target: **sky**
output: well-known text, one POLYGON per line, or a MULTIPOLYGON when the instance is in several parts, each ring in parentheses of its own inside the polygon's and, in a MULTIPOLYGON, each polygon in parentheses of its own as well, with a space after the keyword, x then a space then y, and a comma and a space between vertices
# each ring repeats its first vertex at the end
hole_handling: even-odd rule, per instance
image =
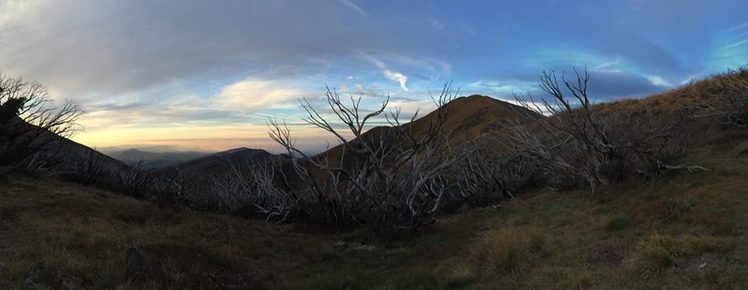
POLYGON ((267 136, 267 118, 287 120, 301 147, 308 151, 321 150, 332 139, 300 121, 303 113, 297 99, 305 98, 322 107, 325 85, 356 97, 362 96, 364 106, 375 107, 388 95, 391 108, 399 107, 406 113, 434 109, 428 93, 439 90, 447 81, 463 95, 480 94, 510 100, 513 93, 537 93, 537 75, 549 68, 563 73, 586 66, 591 75, 590 91, 597 102, 645 96, 748 63, 748 0, 575 1, 549 0, 530 1, 484 1, 244 0, 230 1, 154 0, 0 0, 0 73, 40 82, 48 87, 55 100, 73 99, 87 112, 79 121, 85 129, 72 139, 92 147, 143 147, 215 151, 244 146, 279 151, 267 136))

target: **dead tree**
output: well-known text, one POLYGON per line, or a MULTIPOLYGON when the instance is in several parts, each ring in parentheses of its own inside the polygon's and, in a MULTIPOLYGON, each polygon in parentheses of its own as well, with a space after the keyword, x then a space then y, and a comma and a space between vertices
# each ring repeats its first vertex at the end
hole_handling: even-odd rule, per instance
POLYGON ((195 189, 195 180, 190 178, 186 178, 181 169, 175 166, 166 172, 154 176, 154 180, 152 181, 155 194, 159 202, 166 203, 174 203, 182 205, 190 209, 196 209, 196 206, 194 205, 190 196, 195 189))
POLYGON ((683 149, 673 145, 670 124, 650 116, 635 118, 631 115, 609 112, 601 115, 595 111, 587 90, 590 77, 587 71, 580 72, 575 69, 575 79, 557 78, 554 72, 543 72, 539 79, 539 86, 549 97, 538 99, 516 95, 516 101, 520 106, 546 117, 528 125, 517 123, 513 126, 509 139, 514 151, 532 161, 556 185, 573 187, 580 183, 586 183, 593 192, 613 179, 627 178, 629 174, 638 173, 647 177, 657 176, 661 170, 680 168, 698 168, 693 166, 671 165, 683 156, 683 149))
POLYGON ((77 131, 79 127, 76 122, 82 111, 78 106, 70 101, 66 101, 61 107, 54 107, 47 89, 37 82, 28 83, 19 78, 13 78, 0 73, 0 165, 16 165, 25 162, 22 167, 37 170, 47 166, 44 161, 57 155, 62 144, 59 137, 68 137, 77 131))
POLYGON ((587 90, 589 79, 589 75, 586 70, 581 73, 575 70, 576 80, 570 80, 565 77, 558 78, 553 71, 549 72, 543 72, 539 79, 539 86, 549 97, 536 100, 531 97, 514 96, 519 105, 538 114, 546 114, 550 116, 536 122, 542 134, 534 134, 527 126, 519 125, 514 126, 514 131, 509 138, 514 147, 541 167, 545 174, 560 179, 584 180, 594 193, 599 186, 609 183, 607 179, 601 172, 611 149, 609 138, 601 123, 594 121, 591 101, 587 90))
POLYGON ((537 179, 535 166, 523 156, 510 153, 502 156, 496 156, 484 149, 477 149, 475 154, 466 158, 460 176, 463 180, 458 180, 457 185, 466 200, 475 205, 486 205, 506 199, 513 199, 517 193, 522 191, 533 185, 537 179))
POLYGON ((281 222, 285 221, 291 212, 291 207, 296 204, 297 198, 289 188, 286 180, 282 175, 282 161, 253 165, 251 172, 251 179, 253 182, 255 193, 251 195, 250 203, 253 209, 258 213, 266 216, 266 221, 281 222))
POLYGON ((282 159, 273 161, 267 162, 249 163, 243 166, 231 163, 229 170, 211 178, 213 202, 218 210, 240 214, 261 215, 269 222, 284 222, 291 212, 291 207, 296 200, 279 172, 282 168, 282 159))
POLYGON ((64 173, 72 178, 72 180, 88 186, 93 186, 104 179, 105 171, 105 166, 101 156, 95 149, 91 149, 83 147, 74 152, 69 152, 65 162, 70 168, 64 173))
POLYGON ((709 80, 704 81, 704 93, 708 99, 696 103, 696 117, 705 117, 716 118, 719 123, 727 127, 744 128, 748 128, 748 68, 742 67, 736 70, 730 70, 709 80))
POLYGON ((441 207, 447 190, 444 173, 454 164, 465 157, 465 147, 450 145, 448 132, 444 132, 443 127, 448 111, 445 105, 454 97, 449 85, 445 85, 439 96, 433 98, 438 108, 428 120, 419 120, 423 126, 416 126, 417 113, 410 117, 408 125, 401 123, 400 110, 385 113, 389 102, 388 96, 379 107, 366 115, 360 107, 361 98, 350 97, 350 102, 344 102, 340 94, 333 89, 327 88, 326 101, 332 115, 353 137, 348 139, 340 128, 325 116, 306 99, 299 101, 308 114, 304 121, 333 135, 340 145, 319 156, 311 157, 297 147, 287 126, 275 120, 269 120, 270 137, 283 147, 292 158, 294 171, 304 185, 300 197, 301 203, 316 205, 328 221, 337 225, 355 224, 367 226, 382 230, 405 229, 413 230, 430 223, 441 207), (367 123, 384 114, 390 126, 377 127, 366 132, 367 123))
POLYGON ((152 196, 153 175, 145 169, 143 161, 141 159, 136 165, 112 169, 114 173, 114 189, 116 190, 137 198, 148 198, 152 196))

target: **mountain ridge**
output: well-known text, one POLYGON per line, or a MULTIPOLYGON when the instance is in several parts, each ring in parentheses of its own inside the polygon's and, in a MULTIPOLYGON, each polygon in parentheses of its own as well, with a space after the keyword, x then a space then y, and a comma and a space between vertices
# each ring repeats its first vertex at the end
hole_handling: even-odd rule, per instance
POLYGON ((135 165, 142 162, 145 167, 150 168, 158 168, 165 167, 185 162, 212 154, 207 152, 189 151, 170 151, 160 152, 143 150, 136 148, 130 148, 124 150, 112 151, 105 153, 111 157, 122 161, 131 165, 135 165))

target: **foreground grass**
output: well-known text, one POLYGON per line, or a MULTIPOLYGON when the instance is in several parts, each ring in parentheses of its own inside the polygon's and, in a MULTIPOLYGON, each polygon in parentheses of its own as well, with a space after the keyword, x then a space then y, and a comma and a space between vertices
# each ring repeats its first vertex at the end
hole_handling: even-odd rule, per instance
POLYGON ((444 218, 419 236, 382 239, 367 231, 337 234, 299 225, 271 225, 260 221, 166 207, 124 197, 113 193, 52 180, 38 180, 7 172, 0 175, 0 289, 18 288, 30 283, 41 286, 78 285, 87 288, 240 288, 335 289, 549 289, 589 288, 596 289, 746 289, 748 283, 748 143, 738 137, 733 143, 699 150, 688 160, 711 168, 708 172, 694 174, 684 173, 664 177, 655 182, 611 186, 604 194, 592 196, 584 192, 537 191, 496 207, 472 209, 444 218), (143 255, 134 266, 142 270, 135 274, 128 270, 128 251, 131 247, 143 255))

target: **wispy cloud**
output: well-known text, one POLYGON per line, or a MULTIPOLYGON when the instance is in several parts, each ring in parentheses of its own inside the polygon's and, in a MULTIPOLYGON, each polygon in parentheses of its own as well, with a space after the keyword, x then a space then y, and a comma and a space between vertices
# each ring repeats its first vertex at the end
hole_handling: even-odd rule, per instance
POLYGON ((491 94, 495 97, 502 97, 506 98, 511 96, 516 93, 521 94, 528 92, 537 90, 537 82, 531 80, 511 79, 499 80, 480 80, 470 83, 467 89, 470 91, 481 94, 491 94))
POLYGON ((223 88, 219 95, 212 99, 217 105, 237 110, 244 109, 242 110, 259 111, 264 109, 281 108, 288 108, 290 104, 295 108, 296 100, 302 98, 304 93, 301 89, 294 88, 292 85, 276 81, 268 80, 250 79, 246 79, 227 86, 223 88))
POLYGON ((650 81, 652 85, 664 87, 673 87, 673 84, 669 81, 664 78, 665 77, 654 75, 649 75, 645 77, 650 81))
POLYGON ((431 19, 430 23, 434 28, 438 30, 442 30, 446 29, 447 25, 442 21, 440 21, 436 19, 431 19))
POLYGON ((405 91, 408 91, 407 84, 408 77, 405 75, 399 72, 390 70, 386 68, 383 72, 384 76, 388 79, 394 81, 399 82, 401 89, 405 91))
POLYGON ((715 49, 711 52, 710 61, 710 68, 724 69, 731 68, 748 64, 748 23, 744 23, 744 24, 734 27, 721 34, 716 34, 715 49))
POLYGON ((620 59, 616 59, 616 60, 599 64, 591 68, 593 71, 608 72, 614 73, 621 72, 624 70, 620 67, 622 62, 620 59))
POLYGON ((366 15, 369 14, 365 11, 358 5, 354 3, 350 0, 339 0, 342 4, 351 9, 362 15, 366 15))
POLYGON ((748 29, 748 22, 746 22, 735 26, 728 29, 727 32, 734 32, 748 29))
POLYGON ((725 50, 729 50, 735 48, 743 46, 746 44, 748 44, 748 40, 744 40, 746 39, 738 41, 735 42, 722 47, 721 49, 725 50))
POLYGON ((400 72, 389 69, 387 65, 384 62, 373 56, 362 52, 360 53, 363 57, 379 68, 386 79, 393 81, 398 82, 400 86, 403 91, 408 91, 407 85, 408 77, 404 74, 400 72))

